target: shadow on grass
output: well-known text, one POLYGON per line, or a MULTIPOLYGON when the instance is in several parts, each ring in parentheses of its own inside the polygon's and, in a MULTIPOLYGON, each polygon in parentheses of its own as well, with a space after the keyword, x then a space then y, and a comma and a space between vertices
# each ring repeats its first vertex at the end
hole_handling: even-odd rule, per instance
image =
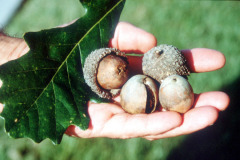
POLYGON ((235 82, 228 86, 222 89, 225 92, 229 95, 231 100, 230 105, 226 111, 220 112, 219 117, 217 121, 214 125, 203 130, 195 133, 188 136, 184 142, 177 148, 171 151, 167 159, 170 160, 182 160, 182 159, 186 160, 190 159, 191 160, 214 160, 212 159, 221 160, 231 160, 240 159, 240 76, 235 82))

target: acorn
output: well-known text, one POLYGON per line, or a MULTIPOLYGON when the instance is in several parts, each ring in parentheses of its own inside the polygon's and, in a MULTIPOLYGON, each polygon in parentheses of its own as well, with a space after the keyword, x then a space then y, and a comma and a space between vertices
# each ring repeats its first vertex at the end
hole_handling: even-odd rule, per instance
POLYGON ((84 78, 87 84, 88 84, 92 91, 102 98, 110 99, 114 97, 120 93, 120 89, 123 84, 127 81, 129 72, 128 69, 128 63, 127 58, 124 52, 121 52, 120 50, 113 48, 102 48, 94 51, 89 54, 85 61, 83 70, 84 78))
POLYGON ((157 107, 158 103, 158 87, 155 81, 149 77, 145 75, 136 75, 132 77, 123 85, 120 95, 120 103, 123 109, 127 112, 131 114, 147 113, 151 113, 154 112, 157 107))
POLYGON ((164 109, 168 111, 175 111, 181 113, 186 113, 192 106, 194 102, 194 95, 193 90, 191 86, 187 80, 181 76, 177 75, 172 75, 163 80, 163 81, 160 87, 159 92, 159 100, 162 107, 164 109))
POLYGON ((187 77, 190 73, 189 67, 187 66, 187 62, 185 58, 182 54, 180 50, 173 46, 171 45, 163 44, 153 48, 146 53, 144 55, 142 65, 142 69, 144 74, 149 76, 156 80, 160 83, 162 83, 162 80, 171 75, 175 75, 175 74, 187 77))

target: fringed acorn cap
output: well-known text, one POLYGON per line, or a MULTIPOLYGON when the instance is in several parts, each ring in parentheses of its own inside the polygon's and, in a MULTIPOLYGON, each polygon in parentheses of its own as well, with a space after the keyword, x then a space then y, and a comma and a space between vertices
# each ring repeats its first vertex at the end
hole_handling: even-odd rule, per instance
POLYGON ((112 89, 108 90, 101 87, 98 82, 97 80, 97 76, 99 63, 103 58, 111 54, 112 55, 116 55, 123 58, 128 64, 127 59, 127 58, 124 52, 121 52, 120 50, 113 48, 100 48, 102 49, 98 49, 90 53, 86 59, 85 62, 83 70, 85 80, 92 90, 94 92, 102 98, 110 99, 114 97, 119 94, 120 90, 121 89, 112 89))
POLYGON ((163 79, 171 75, 175 75, 175 74, 183 76, 187 76, 191 74, 187 65, 187 62, 185 58, 179 50, 175 47, 171 45, 163 44, 153 48, 146 53, 144 55, 142 65, 143 73, 153 78, 159 82, 161 83, 163 79))

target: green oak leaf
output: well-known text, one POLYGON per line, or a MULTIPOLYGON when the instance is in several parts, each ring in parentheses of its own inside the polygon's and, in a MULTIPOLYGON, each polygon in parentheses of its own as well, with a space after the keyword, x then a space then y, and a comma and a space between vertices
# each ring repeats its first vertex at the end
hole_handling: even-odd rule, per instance
POLYGON ((85 15, 69 26, 62 28, 56 28, 44 30, 37 32, 29 32, 24 35, 24 39, 31 49, 27 54, 20 58, 0 66, 0 78, 3 84, 0 90, 0 101, 4 106, 4 111, 0 114, 5 120, 5 128, 11 137, 16 138, 28 137, 32 139, 36 142, 40 142, 47 138, 51 139, 54 143, 60 143, 65 130, 71 125, 76 125, 83 129, 88 129, 89 118, 87 114, 87 103, 89 100, 101 102, 105 101, 94 94, 86 84, 83 77, 82 69, 85 59, 90 52, 96 49, 108 46, 109 39, 113 36, 114 31, 122 10, 124 6, 125 0, 80 0, 86 11, 85 15))

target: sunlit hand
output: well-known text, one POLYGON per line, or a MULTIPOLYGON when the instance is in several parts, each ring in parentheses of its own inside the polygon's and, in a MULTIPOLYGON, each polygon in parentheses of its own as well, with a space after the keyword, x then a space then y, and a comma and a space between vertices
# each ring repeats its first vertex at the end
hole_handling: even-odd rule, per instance
MULTIPOLYGON (((229 98, 224 92, 206 92, 208 93, 196 94, 195 97, 195 103, 192 109, 183 115, 181 115, 175 112, 157 112, 150 114, 145 114, 131 115, 122 110, 118 103, 114 104, 99 104, 89 103, 89 107, 88 109, 91 121, 88 129, 84 131, 74 126, 69 127, 66 133, 74 136, 86 138, 97 137, 124 138, 142 137, 151 140, 177 136, 192 133, 202 129, 214 123, 218 117, 218 112, 226 109, 229 103, 229 98)), ((117 27, 113 38, 110 42, 109 47, 114 47, 119 49, 128 53, 132 53, 132 52, 141 54, 146 52, 157 45, 157 40, 153 35, 148 33, 125 22, 120 22, 117 27)), ((200 48, 188 50, 182 51, 188 62, 188 64, 192 72, 198 72, 196 73, 212 71, 222 68, 225 63, 225 58, 223 54, 215 50, 200 48)), ((131 72, 136 74, 142 72, 141 67, 141 57, 129 57, 131 72)), ((120 98, 114 99, 119 103, 120 98)))
MULTIPOLYGON (((67 129, 66 134, 73 136, 85 138, 101 137, 118 138, 127 138, 142 137, 151 140, 187 134, 200 130, 214 123, 218 116, 218 112, 226 109, 229 103, 229 98, 224 92, 207 92, 195 96, 195 103, 193 109, 182 115, 175 112, 157 112, 150 114, 145 114, 131 115, 127 113, 118 105, 119 97, 115 99, 116 103, 110 104, 96 104, 89 102, 88 107, 89 116, 91 121, 88 129, 84 131, 75 126, 71 126, 67 129)), ((115 34, 113 38, 109 43, 109 47, 117 48, 123 51, 131 53, 133 52, 141 54, 146 52, 157 44, 156 38, 153 35, 146 32, 127 23, 122 22, 117 25, 115 34)), ((224 66, 225 62, 225 58, 222 53, 214 50, 199 48, 198 49, 184 50, 182 51, 187 59, 192 72, 206 72, 218 69, 224 66)), ((9 38, 4 36, 0 36, 0 42, 7 39, 10 40, 17 45, 11 48, 7 48, 12 50, 8 55, 4 55, 1 49, 0 55, 1 59, 0 64, 19 57, 28 51, 28 47, 22 39, 9 38)), ((130 67, 131 73, 141 73, 141 57, 129 57, 130 67)))

